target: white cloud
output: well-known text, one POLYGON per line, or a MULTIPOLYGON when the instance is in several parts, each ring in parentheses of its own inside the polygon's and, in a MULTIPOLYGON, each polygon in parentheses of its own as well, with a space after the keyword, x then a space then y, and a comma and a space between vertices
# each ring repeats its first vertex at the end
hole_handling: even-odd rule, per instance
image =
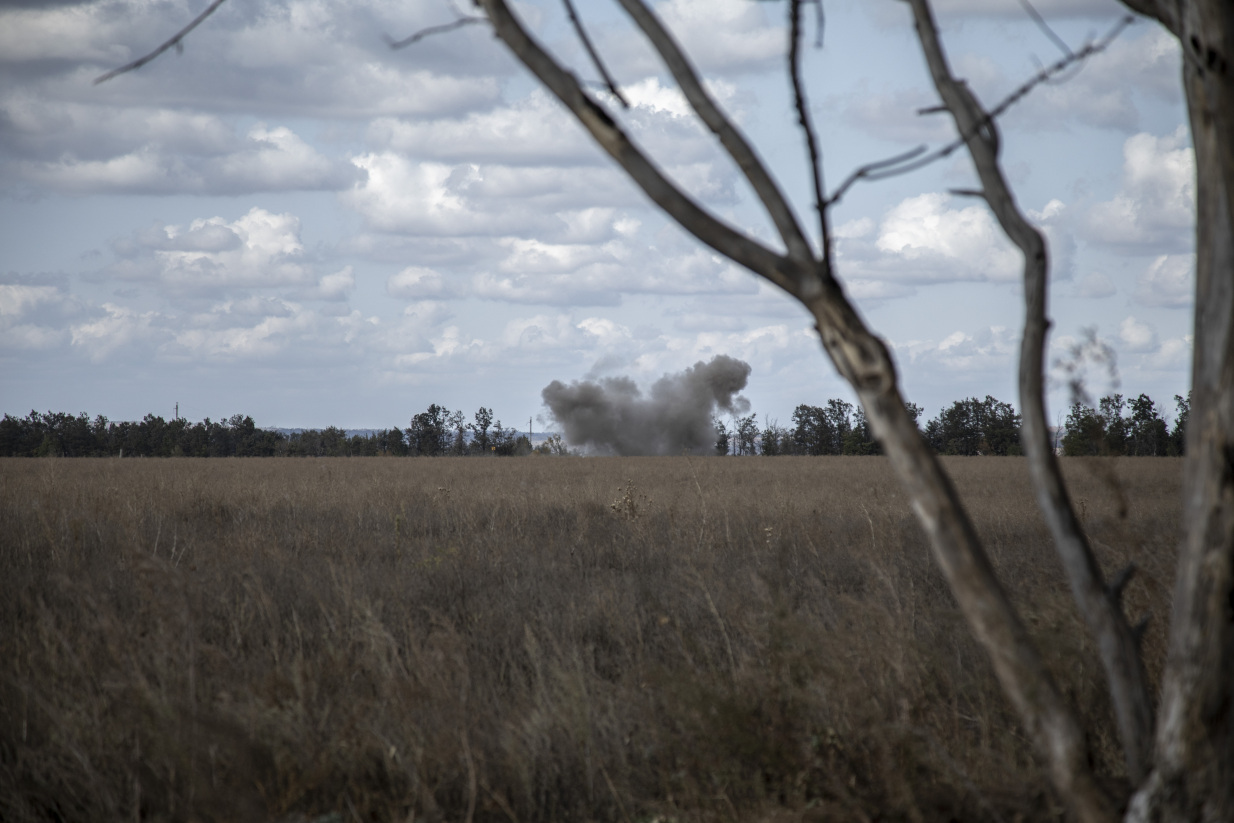
POLYGON ((1159 138, 1145 132, 1128 138, 1124 145, 1123 181, 1120 192, 1111 200, 1095 205, 1086 217, 1087 236, 1094 241, 1136 253, 1148 251, 1181 251, 1191 246, 1195 219, 1194 154, 1188 143, 1188 134, 1182 125, 1171 135, 1159 138))
POLYGON ((410 265, 387 279, 387 293, 393 297, 412 300, 439 299, 457 296, 460 292, 453 280, 432 269, 410 265))
POLYGON ((1135 296, 1136 301, 1144 305, 1177 308, 1188 308, 1194 304, 1195 258, 1193 254, 1160 255, 1152 261, 1144 273, 1138 278, 1135 296))
MULTIPOLYGON (((326 158, 288 128, 259 125, 251 129, 243 142, 218 139, 227 145, 227 153, 193 154, 187 139, 168 146, 146 141, 122 155, 87 160, 70 151, 51 161, 28 160, 14 165, 20 177, 51 189, 80 194, 106 192, 232 194, 260 191, 337 190, 349 187, 364 176, 351 162, 326 158)), ((76 136, 79 141, 86 141, 85 134, 76 136)))
POLYGON ((160 336, 155 324, 157 316, 154 312, 139 313, 131 309, 112 303, 104 303, 101 308, 105 314, 91 321, 75 325, 71 329, 71 341, 73 346, 82 350, 92 361, 101 362, 123 347, 153 340, 160 336))
POLYGON ((1129 316, 1122 321, 1119 327, 1119 339, 1125 349, 1134 352, 1143 352, 1155 350, 1157 346, 1157 331, 1149 324, 1139 320, 1133 316, 1129 316))
POLYGON ((59 301, 64 298, 60 289, 52 286, 34 286, 19 284, 0 284, 0 317, 21 317, 40 305, 59 301))
POLYGON ((1190 334, 1179 338, 1173 338, 1163 341, 1158 349, 1150 354, 1145 360, 1144 364, 1148 369, 1179 374, 1187 374, 1190 369, 1194 340, 1190 334))
POLYGON ((1017 330, 999 326, 990 326, 971 333, 958 330, 938 340, 895 341, 894 346, 896 358, 912 367, 915 380, 926 374, 939 371, 957 375, 972 375, 976 373, 1005 372, 1018 354, 1019 340, 1017 330))
POLYGON ((877 250, 895 261, 894 265, 903 271, 902 279, 932 282, 967 280, 1007 281, 1018 278, 1022 267, 1019 253, 1002 234, 985 205, 950 208, 951 197, 937 193, 927 193, 903 200, 883 217, 875 245, 877 250))
MULTIPOLYGON (((195 220, 187 226, 155 226, 116 243, 114 247, 120 259, 106 270, 107 274, 123 280, 154 281, 176 292, 213 292, 236 287, 300 287, 318 285, 300 238, 300 220, 292 214, 275 214, 256 207, 231 223, 220 217, 195 220)), ((346 288, 350 270, 320 284, 324 294, 346 288)))

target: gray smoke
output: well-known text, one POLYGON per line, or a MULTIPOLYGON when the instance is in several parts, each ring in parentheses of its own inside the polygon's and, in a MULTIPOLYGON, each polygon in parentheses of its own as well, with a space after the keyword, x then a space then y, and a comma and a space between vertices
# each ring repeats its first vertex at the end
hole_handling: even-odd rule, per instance
POLYGON ((629 377, 615 377, 564 384, 556 380, 542 390, 542 397, 569 444, 596 453, 622 455, 675 455, 683 453, 712 454, 716 438, 711 416, 717 411, 743 415, 749 408, 748 400, 738 394, 746 385, 751 369, 749 363, 724 355, 717 355, 708 363, 699 362, 677 374, 662 376, 645 395, 629 377))

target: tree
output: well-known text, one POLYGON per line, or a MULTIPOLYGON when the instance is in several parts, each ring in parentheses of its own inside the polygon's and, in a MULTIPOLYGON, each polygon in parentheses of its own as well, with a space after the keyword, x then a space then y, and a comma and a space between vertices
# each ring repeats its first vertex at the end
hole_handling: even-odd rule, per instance
POLYGON ((713 416, 713 425, 716 437, 715 446, 715 451, 717 455, 722 456, 728 455, 730 450, 730 433, 725 423, 719 418, 713 416))
POLYGON ((736 439, 736 455, 755 455, 757 451, 757 443, 759 432, 755 414, 751 414, 735 420, 734 435, 736 439))
POLYGON ((940 455, 1021 455, 1019 441, 1020 417, 1011 406, 988 395, 983 401, 973 398, 957 401, 949 408, 942 410, 937 418, 928 423, 925 430, 925 438, 940 455))
POLYGON ((1154 403, 1146 394, 1141 394, 1130 403, 1131 415, 1128 424, 1128 438, 1127 453, 1136 456, 1163 456, 1167 454, 1169 435, 1168 428, 1158 412, 1154 403))
POLYGON ((1093 456, 1103 453, 1105 430, 1102 418, 1091 408, 1079 402, 1074 402, 1066 419, 1062 441, 1063 455, 1068 456, 1093 456))
POLYGON ((1187 425, 1190 413, 1191 393, 1188 392, 1187 398, 1175 394, 1176 410, 1175 426, 1170 435, 1170 454, 1177 455, 1185 454, 1185 441, 1187 425))
MULTIPOLYGON (((850 186, 863 178, 908 170, 930 158, 897 158, 860 168, 829 195, 824 187, 818 145, 800 74, 801 0, 789 0, 788 73, 810 166, 818 221, 817 252, 783 193, 732 120, 717 106, 679 45, 643 0, 618 1, 672 74, 692 110, 716 137, 750 183, 780 240, 776 248, 725 223, 670 180, 574 75, 532 38, 505 0, 475 0, 476 5, 493 32, 644 192, 698 241, 785 291, 811 313, 827 356, 854 390, 926 533, 944 577, 1065 803, 1081 821, 1111 821, 1125 806, 1127 820, 1234 820, 1234 625, 1229 604, 1234 601, 1234 333, 1234 7, 1228 0, 1122 0, 1127 7, 1157 20, 1179 39, 1197 173, 1196 308, 1192 376, 1195 421, 1188 421, 1185 469, 1185 522, 1159 716, 1155 716, 1137 643, 1119 602, 1126 574, 1107 585, 1070 502, 1045 417, 1043 361, 1047 329, 1048 252, 1043 236, 1021 213, 1000 164, 997 115, 1029 91, 1104 48, 1108 38, 1068 53, 991 110, 984 107, 965 83, 953 75, 928 0, 907 0, 930 77, 961 138, 933 155, 935 160, 965 148, 981 182, 977 191, 1023 256, 1025 315, 1019 362, 1020 436, 1035 493, 1064 566, 1074 598, 1100 652, 1131 786, 1129 797, 1098 784, 1091 768, 1085 737, 997 577, 955 490, 920 433, 900 393, 895 366, 884 343, 868 329, 845 293, 832 248, 828 211, 850 186)), ((218 3, 153 53, 100 79, 143 65, 175 45, 218 3)), ((604 77, 603 66, 573 13, 571 19, 604 77)))
POLYGON ((488 455, 491 445, 489 431, 493 424, 493 413, 491 409, 481 406, 474 415, 474 423, 469 426, 474 435, 472 443, 474 449, 481 455, 488 455))
POLYGON ((451 441, 450 422, 451 418, 449 410, 436 404, 431 404, 426 411, 413 416, 407 432, 408 442, 408 451, 414 456, 438 456, 446 454, 450 447, 451 441))
POLYGON ((791 443, 789 431, 778 425, 776 421, 770 419, 760 434, 760 453, 765 456, 778 456, 791 452, 791 443))

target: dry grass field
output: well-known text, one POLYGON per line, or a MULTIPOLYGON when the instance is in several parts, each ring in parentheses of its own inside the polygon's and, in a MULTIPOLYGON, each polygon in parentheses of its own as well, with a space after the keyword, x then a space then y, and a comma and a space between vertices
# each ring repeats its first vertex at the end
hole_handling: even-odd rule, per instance
MULTIPOLYGON (((1055 820, 1062 812, 947 590, 883 458, 2 460, 0 471, 0 820, 428 821, 1055 820)), ((1099 666, 1068 594, 1019 458, 946 460, 1004 579, 1088 728, 1101 775, 1118 782, 1121 766, 1099 666)), ((1145 645, 1151 676, 1158 677, 1179 526, 1179 460, 1140 458, 1065 461, 1074 494, 1107 572, 1133 560, 1142 570, 1128 590, 1129 612, 1153 614, 1145 645)))

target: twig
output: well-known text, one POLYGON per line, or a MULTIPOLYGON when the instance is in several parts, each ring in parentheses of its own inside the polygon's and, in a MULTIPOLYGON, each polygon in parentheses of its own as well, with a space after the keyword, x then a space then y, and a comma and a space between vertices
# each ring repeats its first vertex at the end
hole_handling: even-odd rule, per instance
POLYGON ((433 26, 420 30, 401 40, 394 40, 387 35, 383 35, 383 39, 392 50, 402 49, 430 36, 455 30, 467 26, 487 22, 487 18, 474 16, 463 16, 450 23, 433 26))
POLYGON ((1071 56, 1072 52, 1070 48, 1062 38, 1057 35, 1029 0, 1019 0, 1020 4, 1026 12, 1044 33, 1060 50, 1066 56, 1071 56))
POLYGON ((629 109, 630 105, 615 83, 594 47, 584 28, 571 0, 562 0, 569 19, 591 59, 593 64, 601 76, 608 91, 622 104, 623 108, 629 109))
MULTIPOLYGON (((800 72, 801 0, 791 0, 789 7, 790 28, 789 37, 789 67, 799 124, 803 130, 810 161, 815 198, 815 208, 818 214, 822 260, 829 263, 831 256, 831 245, 818 141, 810 116, 800 72)), ((821 42, 821 22, 817 41, 821 42)), ((820 7, 822 0, 816 0, 820 7)))
MULTIPOLYGON (((1102 52, 1130 25, 1135 22, 1135 18, 1128 15, 1121 18, 1103 38, 1089 43, 1075 53, 1069 50, 1066 56, 1043 68, 973 124, 971 128, 947 144, 923 156, 925 146, 920 146, 903 155, 863 166, 853 172, 824 204, 828 206, 835 204, 858 180, 881 180, 912 172, 949 156, 972 139, 987 131, 989 139, 997 139, 992 129, 996 120, 1037 86, 1049 81, 1073 65, 1102 52)), ((947 111, 946 106, 933 106, 918 110, 917 114, 933 114, 947 111)))
POLYGON ((94 86, 100 84, 119 75, 138 69, 155 59, 172 47, 182 49, 181 42, 187 35, 212 14, 223 4, 226 0, 214 0, 201 14, 171 38, 150 53, 130 63, 101 75, 93 81, 94 86))

